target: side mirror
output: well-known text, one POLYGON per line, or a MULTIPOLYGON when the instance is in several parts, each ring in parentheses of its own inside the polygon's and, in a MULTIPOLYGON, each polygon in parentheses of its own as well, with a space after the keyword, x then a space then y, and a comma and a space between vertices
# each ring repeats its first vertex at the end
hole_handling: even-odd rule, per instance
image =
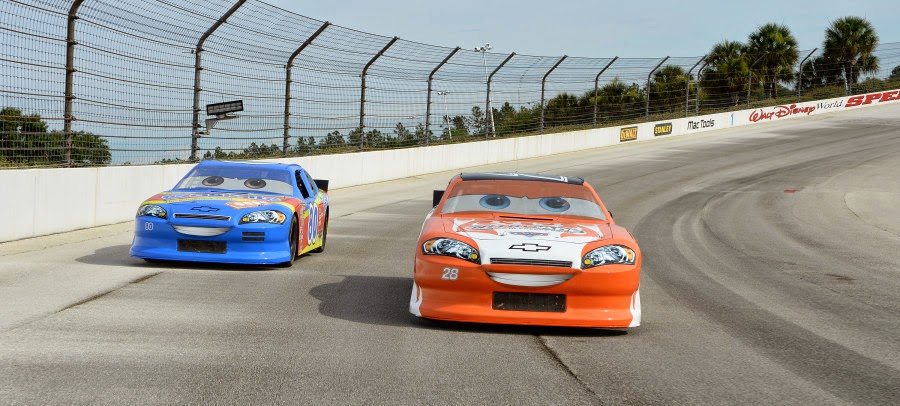
POLYGON ((318 179, 314 179, 314 183, 316 184, 317 188, 323 191, 327 192, 329 184, 329 180, 318 179))
POLYGON ((444 190, 434 190, 433 193, 433 207, 436 207, 440 202, 445 192, 444 190))

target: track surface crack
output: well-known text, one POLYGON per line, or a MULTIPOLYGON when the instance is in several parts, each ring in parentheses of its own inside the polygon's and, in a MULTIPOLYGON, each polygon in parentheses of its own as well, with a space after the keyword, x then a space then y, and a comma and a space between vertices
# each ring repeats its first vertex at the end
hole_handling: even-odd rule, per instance
POLYGON ((562 360, 558 352, 555 351, 549 344, 545 337, 536 335, 535 337, 537 341, 541 346, 546 354, 548 355, 573 379, 587 392, 599 402, 601 398, 599 394, 596 392, 562 360))
POLYGON ((18 324, 12 326, 0 332, 4 333, 15 330, 24 326, 51 316, 96 300, 125 287, 143 282, 162 273, 162 271, 146 275, 145 275, 109 290, 104 292, 101 292, 66 306, 56 311, 25 320, 18 324))

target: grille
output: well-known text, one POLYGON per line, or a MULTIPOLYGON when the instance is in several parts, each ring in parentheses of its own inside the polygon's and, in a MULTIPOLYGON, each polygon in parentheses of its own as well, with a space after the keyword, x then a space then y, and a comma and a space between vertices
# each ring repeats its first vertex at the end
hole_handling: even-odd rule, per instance
POLYGON ((245 241, 264 241, 265 239, 265 233, 263 232, 243 232, 242 235, 242 240, 245 241))
POLYGON ((547 260, 533 259, 509 258, 490 258, 491 264, 525 265, 528 266, 557 267, 572 268, 572 262, 570 261, 547 260))
POLYGON ((189 240, 179 239, 177 243, 177 250, 184 252, 209 253, 222 254, 226 253, 226 242, 220 241, 189 240))
POLYGON ((174 214, 174 218, 194 219, 215 220, 230 221, 231 217, 229 216, 217 215, 203 214, 181 213, 174 214))
POLYGON ((539 312, 566 312, 566 296, 561 294, 514 293, 504 292, 494 292, 492 306, 494 310, 528 311, 539 312))

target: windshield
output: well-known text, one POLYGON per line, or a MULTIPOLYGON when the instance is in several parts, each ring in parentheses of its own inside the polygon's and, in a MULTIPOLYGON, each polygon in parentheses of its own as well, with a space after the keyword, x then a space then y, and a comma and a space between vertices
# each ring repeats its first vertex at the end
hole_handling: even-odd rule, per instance
POLYGON ((248 165, 243 166, 197 166, 181 181, 176 185, 175 190, 195 189, 210 190, 239 191, 271 193, 283 195, 294 195, 289 171, 266 168, 259 168, 248 165))
POLYGON ((523 215, 558 216, 577 216, 606 220, 605 214, 587 187, 578 185, 556 182, 524 181, 518 180, 471 180, 460 182, 452 189, 442 209, 442 213, 477 212, 492 212, 523 215))

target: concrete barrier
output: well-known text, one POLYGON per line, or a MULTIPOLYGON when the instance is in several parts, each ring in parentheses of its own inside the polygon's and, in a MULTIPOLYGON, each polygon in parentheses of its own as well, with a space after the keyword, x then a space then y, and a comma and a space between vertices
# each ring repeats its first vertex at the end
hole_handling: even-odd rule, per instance
MULTIPOLYGON (((868 106, 896 102, 900 96, 900 89, 855 96, 714 114, 633 125, 459 144, 442 145, 404 149, 280 159, 274 161, 299 163, 317 177, 328 178, 333 189, 463 168, 595 148, 627 142, 641 142, 664 137, 689 134, 841 111, 868 106)), ((193 165, 189 164, 12 170, 0 171, 0 212, 5 214, 4 224, 0 228, 0 242, 8 241, 122 222, 132 219, 139 203, 148 197, 173 186, 193 165)))

